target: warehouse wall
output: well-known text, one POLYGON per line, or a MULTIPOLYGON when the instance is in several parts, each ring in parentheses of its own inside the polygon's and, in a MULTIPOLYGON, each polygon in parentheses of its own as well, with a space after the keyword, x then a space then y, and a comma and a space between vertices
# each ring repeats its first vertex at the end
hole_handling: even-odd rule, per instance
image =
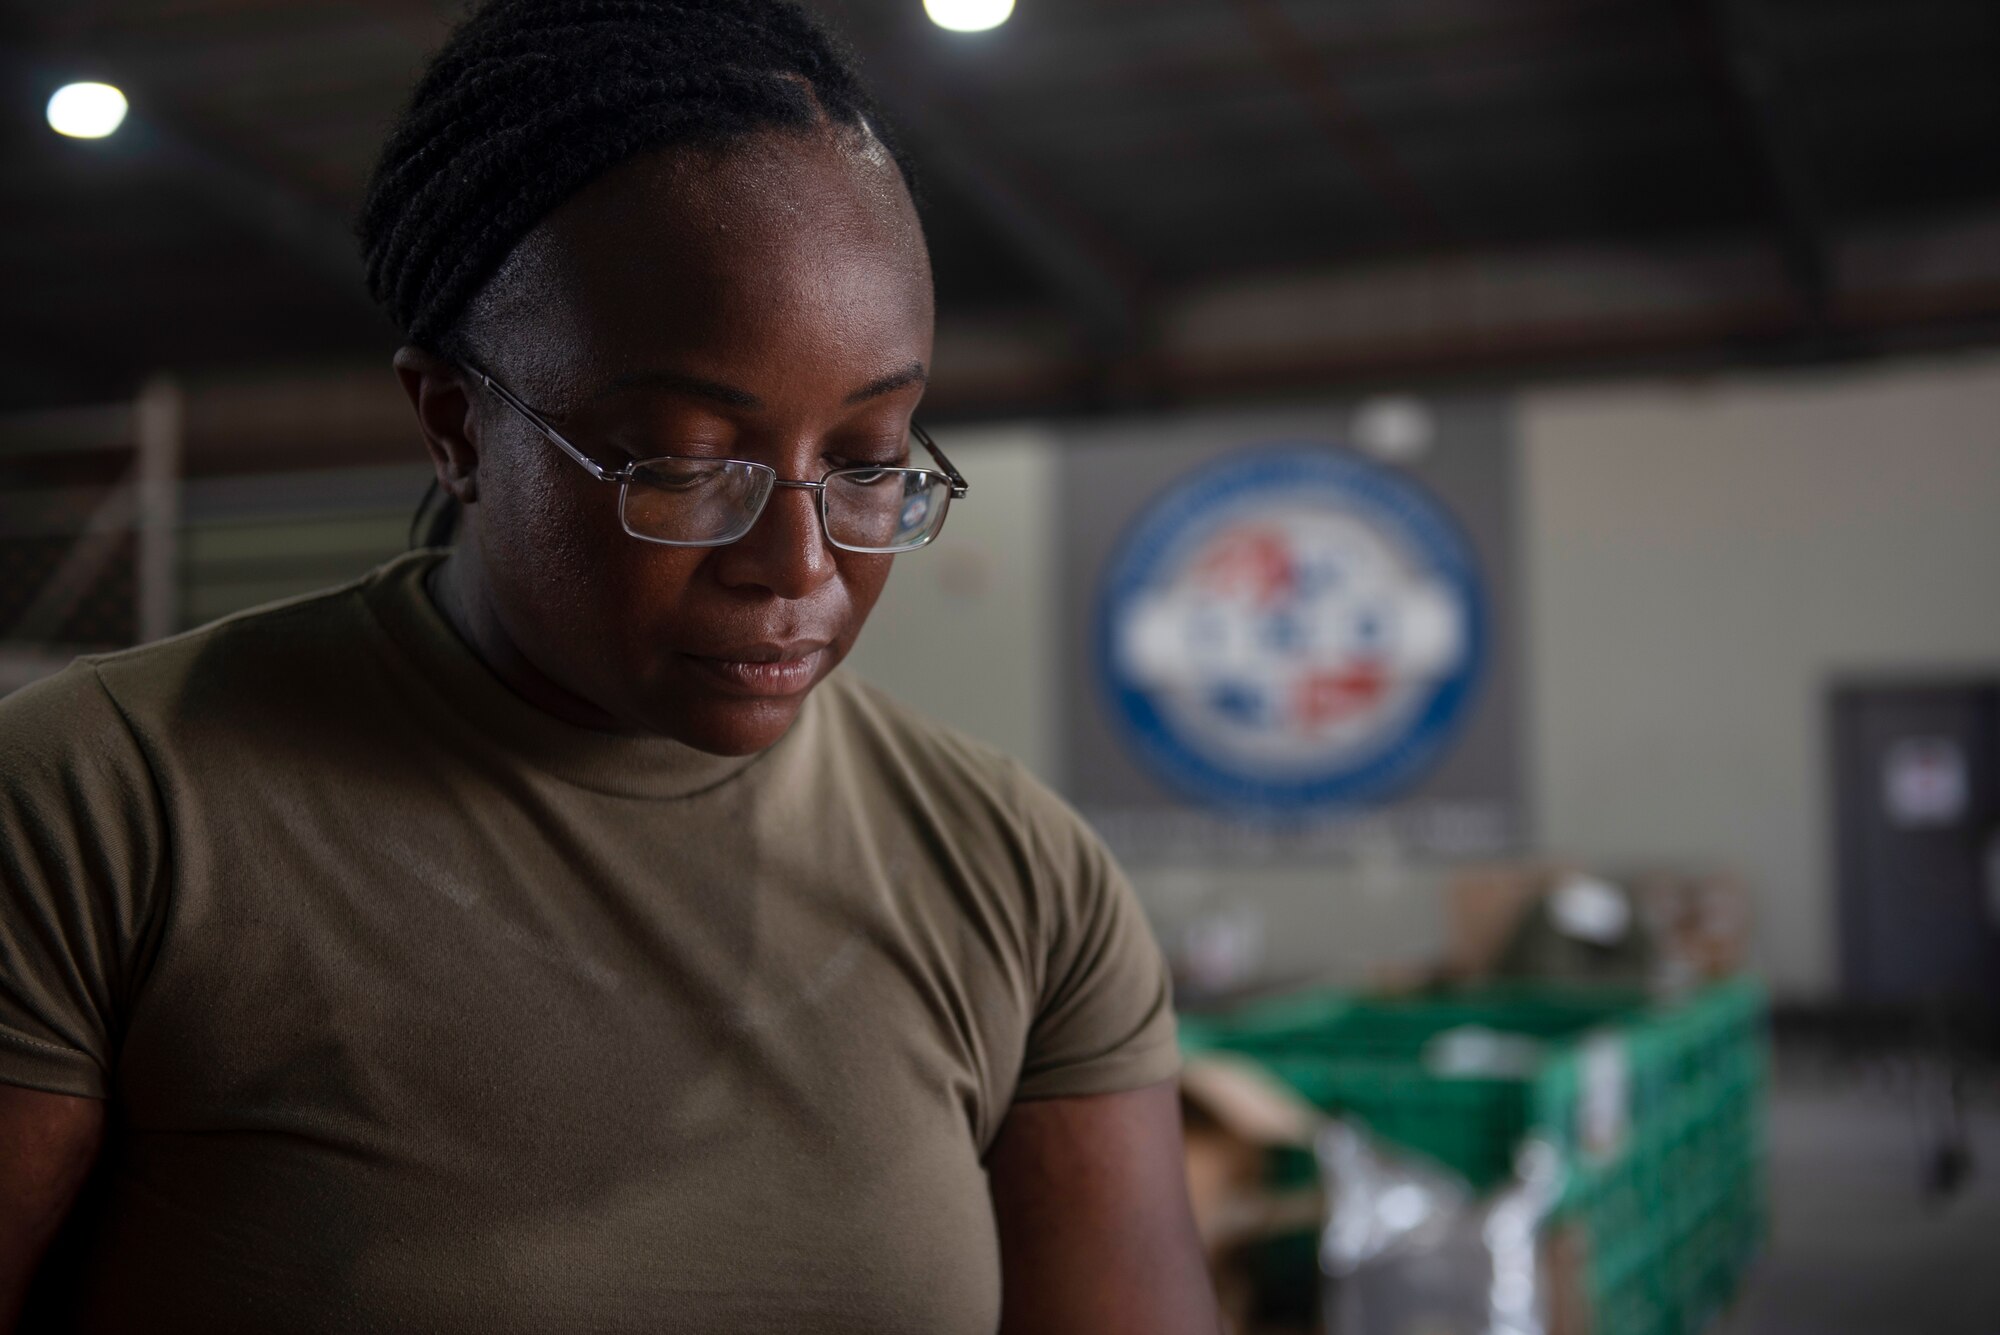
POLYGON ((1793 994, 1816 994, 1834 985, 1836 949, 1825 752, 1824 689, 1837 674, 1969 668, 2000 672, 2000 358, 1987 356, 1928 365, 1532 394, 1522 401, 1533 784, 1543 843, 1587 856, 1699 858, 1740 868, 1758 893, 1760 957, 1777 985, 1793 994))
MULTIPOLYGON (((1528 393, 1519 402, 1523 552, 1528 608, 1530 809, 1542 847, 1590 859, 1712 862, 1744 872, 1759 898, 1761 958, 1776 984, 1792 996, 1820 993, 1834 984, 1833 904, 1821 735, 1824 686, 1835 673, 2000 665, 2000 358, 1989 356, 1855 371, 1759 375, 1528 393)), ((1049 435, 1028 425, 952 434, 946 446, 975 483, 936 550, 902 562, 853 665, 920 707, 1014 752, 1051 778, 1055 747, 1053 538, 1042 502, 1059 462, 1049 435)), ((1317 973, 1353 981, 1377 965, 1425 955, 1440 934, 1439 868, 1407 865, 1389 848, 1338 866, 1267 871, 1178 868, 1134 874, 1170 949, 1231 949, 1272 977, 1317 973)))

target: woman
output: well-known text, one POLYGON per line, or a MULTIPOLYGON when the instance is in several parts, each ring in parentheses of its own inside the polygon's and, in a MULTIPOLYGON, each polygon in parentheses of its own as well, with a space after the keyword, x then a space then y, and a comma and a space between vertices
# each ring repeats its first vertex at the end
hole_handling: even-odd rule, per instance
POLYGON ((360 227, 372 285, 408 335, 394 362, 462 532, 338 589, 243 614, 153 646, 86 659, 0 705, 0 1312, 20 1307, 86 1330, 1212 1331, 1216 1323, 1180 1176, 1173 1023, 1163 968, 1123 878, 1073 814, 1009 760, 916 717, 838 671, 900 552, 929 541, 963 479, 910 425, 931 357, 933 291, 905 175, 836 50, 794 7, 748 1, 500 0, 473 15, 432 62, 379 166, 360 227))

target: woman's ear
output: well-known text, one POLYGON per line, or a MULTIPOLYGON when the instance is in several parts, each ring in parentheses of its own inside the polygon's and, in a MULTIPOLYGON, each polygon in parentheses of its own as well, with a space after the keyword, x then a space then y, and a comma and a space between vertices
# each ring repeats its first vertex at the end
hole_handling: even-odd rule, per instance
POLYGON ((464 505, 476 504, 479 442, 477 406, 468 377, 460 366, 418 346, 407 344, 397 349, 392 363, 413 406, 441 488, 464 505))

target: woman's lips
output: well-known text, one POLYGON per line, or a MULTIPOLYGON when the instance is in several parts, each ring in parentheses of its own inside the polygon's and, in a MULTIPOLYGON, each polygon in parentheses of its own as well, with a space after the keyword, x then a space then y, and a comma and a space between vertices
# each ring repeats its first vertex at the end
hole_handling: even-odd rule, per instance
MULTIPOLYGON (((788 650, 789 657, 715 657, 693 654, 684 655, 696 667, 747 695, 762 696, 785 696, 799 693, 811 687, 819 672, 826 652, 824 645, 799 652, 788 650)), ((763 654, 761 649, 742 651, 748 654, 763 654)))

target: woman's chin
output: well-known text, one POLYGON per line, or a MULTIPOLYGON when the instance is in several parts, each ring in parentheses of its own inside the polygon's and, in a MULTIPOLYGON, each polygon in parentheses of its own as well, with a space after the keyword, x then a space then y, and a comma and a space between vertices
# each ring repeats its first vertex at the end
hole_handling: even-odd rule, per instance
POLYGON ((805 691, 789 697, 710 698, 692 702, 683 698, 652 730, 701 751, 723 756, 740 756, 762 751, 779 741, 792 726, 804 702, 805 691))

